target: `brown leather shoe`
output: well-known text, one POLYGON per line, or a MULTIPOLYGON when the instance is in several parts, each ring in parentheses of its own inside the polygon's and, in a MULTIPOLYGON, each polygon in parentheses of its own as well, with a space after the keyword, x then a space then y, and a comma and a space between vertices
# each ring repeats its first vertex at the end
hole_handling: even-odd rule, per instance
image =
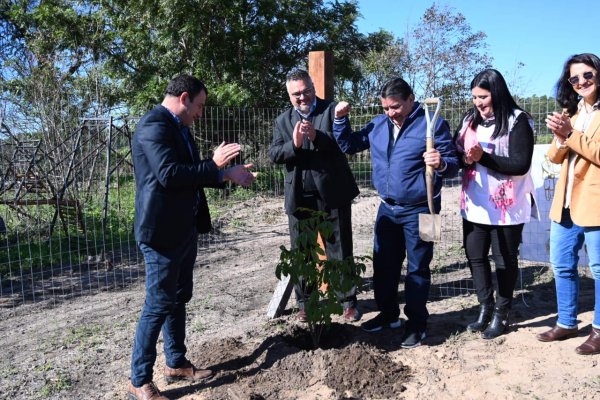
POLYGON ((200 381, 208 378, 212 376, 213 372, 208 369, 198 369, 187 359, 186 362, 182 367, 178 368, 172 368, 165 366, 164 372, 164 376, 167 383, 171 383, 182 380, 193 381, 200 381))
POLYGON ((307 322, 307 318, 306 313, 304 309, 300 309, 296 315, 296 319, 300 322, 305 323, 307 322))
POLYGON ((592 328, 590 335, 586 341, 581 345, 576 348, 576 352, 581 355, 591 355, 600 353, 600 329, 592 328))
POLYGON ((170 400, 166 397, 162 396, 160 392, 153 382, 148 383, 138 388, 134 386, 129 381, 127 396, 128 394, 128 400, 170 400))
POLYGON ((362 316, 362 313, 355 307, 349 307, 344 309, 344 311, 343 316, 346 321, 351 322, 355 322, 360 320, 362 316))
POLYGON ((574 328, 570 329, 563 328, 556 325, 551 329, 545 332, 536 335, 537 340, 544 342, 548 342, 559 341, 575 337, 578 335, 578 328, 574 328))

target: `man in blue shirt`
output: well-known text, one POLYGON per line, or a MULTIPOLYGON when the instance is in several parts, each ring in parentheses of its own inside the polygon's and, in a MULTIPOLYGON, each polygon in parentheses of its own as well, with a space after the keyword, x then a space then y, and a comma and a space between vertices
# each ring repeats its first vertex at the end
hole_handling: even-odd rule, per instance
POLYGON ((408 319, 401 343, 402 348, 412 348, 420 345, 426 334, 427 320, 429 315, 426 307, 431 281, 429 265, 433 255, 433 243, 421 240, 419 236, 418 214, 429 213, 425 175, 426 166, 435 167, 434 202, 436 213, 440 211, 442 178, 456 176, 459 166, 448 123, 440 117, 434 131, 435 148, 426 152, 426 121, 425 112, 415 98, 411 87, 400 77, 386 82, 381 91, 381 103, 385 113, 376 117, 358 132, 352 132, 349 119, 350 105, 342 101, 335 108, 334 134, 340 147, 345 153, 353 154, 370 148, 371 154, 373 181, 381 200, 375 224, 373 269, 374 296, 380 313, 374 318, 362 324, 364 331, 374 332, 385 328, 398 328, 402 325, 399 318, 398 289, 402 263, 407 257, 407 268, 405 284, 405 313, 408 319))

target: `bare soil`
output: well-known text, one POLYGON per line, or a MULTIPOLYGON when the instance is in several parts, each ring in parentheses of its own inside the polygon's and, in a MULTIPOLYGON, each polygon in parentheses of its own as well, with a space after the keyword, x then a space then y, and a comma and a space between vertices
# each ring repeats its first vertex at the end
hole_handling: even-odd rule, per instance
MULTIPOLYGON (((557 343, 539 343, 534 337, 555 322, 555 297, 551 271, 543 265, 524 265, 511 316, 511 332, 490 342, 465 331, 465 326, 476 317, 478 309, 475 296, 470 293, 460 245, 456 246, 459 227, 455 206, 448 207, 443 244, 436 247, 434 285, 428 307, 431 314, 426 344, 411 350, 400 349, 401 328, 369 334, 360 330, 360 323, 346 323, 337 315, 319 350, 311 348, 306 327, 294 319, 294 303, 291 299, 284 316, 276 319, 266 318, 266 309, 277 281, 273 273, 281 245, 290 245, 281 199, 256 198, 232 207, 222 218, 227 222, 222 233, 225 240, 221 245, 200 248, 195 274, 195 294, 188 307, 187 356, 199 367, 214 369, 216 373, 210 380, 196 384, 167 384, 162 377, 164 362, 161 343, 155 370, 155 383, 171 399, 229 399, 233 400, 294 399, 595 399, 600 391, 600 356, 578 356, 574 350, 589 334, 593 309, 593 280, 583 276, 580 303, 581 334, 576 338, 557 343)), ((122 289, 68 299, 0 308, 0 399, 125 399, 133 334, 144 299, 143 278, 122 289)), ((355 255, 371 254, 372 228, 379 199, 367 192, 359 198, 353 208, 355 255)), ((359 306, 365 314, 361 322, 377 314, 370 283, 372 271, 369 265, 359 295, 359 306)))

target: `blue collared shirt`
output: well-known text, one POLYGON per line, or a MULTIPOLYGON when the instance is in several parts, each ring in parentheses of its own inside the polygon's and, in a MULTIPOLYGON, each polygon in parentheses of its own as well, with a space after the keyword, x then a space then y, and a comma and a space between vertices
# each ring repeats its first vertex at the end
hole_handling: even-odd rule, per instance
POLYGON ((295 111, 304 119, 308 119, 313 112, 315 110, 317 101, 316 100, 316 96, 311 106, 310 110, 308 114, 304 114, 301 112, 300 112, 298 108, 295 108, 295 111))

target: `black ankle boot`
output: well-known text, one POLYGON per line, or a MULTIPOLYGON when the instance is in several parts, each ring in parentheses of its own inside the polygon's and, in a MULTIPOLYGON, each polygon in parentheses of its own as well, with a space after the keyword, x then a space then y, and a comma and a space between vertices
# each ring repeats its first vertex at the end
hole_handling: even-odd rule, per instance
POLYGON ((508 331, 509 324, 508 315, 508 309, 500 308, 496 308, 494 311, 491 322, 482 334, 482 339, 493 339, 503 334, 508 331))
POLYGON ((480 307, 480 312, 477 321, 474 322, 467 325, 467 331, 472 332, 482 332, 487 327, 489 323, 492 318, 492 316, 494 309, 494 304, 482 304, 480 307))

